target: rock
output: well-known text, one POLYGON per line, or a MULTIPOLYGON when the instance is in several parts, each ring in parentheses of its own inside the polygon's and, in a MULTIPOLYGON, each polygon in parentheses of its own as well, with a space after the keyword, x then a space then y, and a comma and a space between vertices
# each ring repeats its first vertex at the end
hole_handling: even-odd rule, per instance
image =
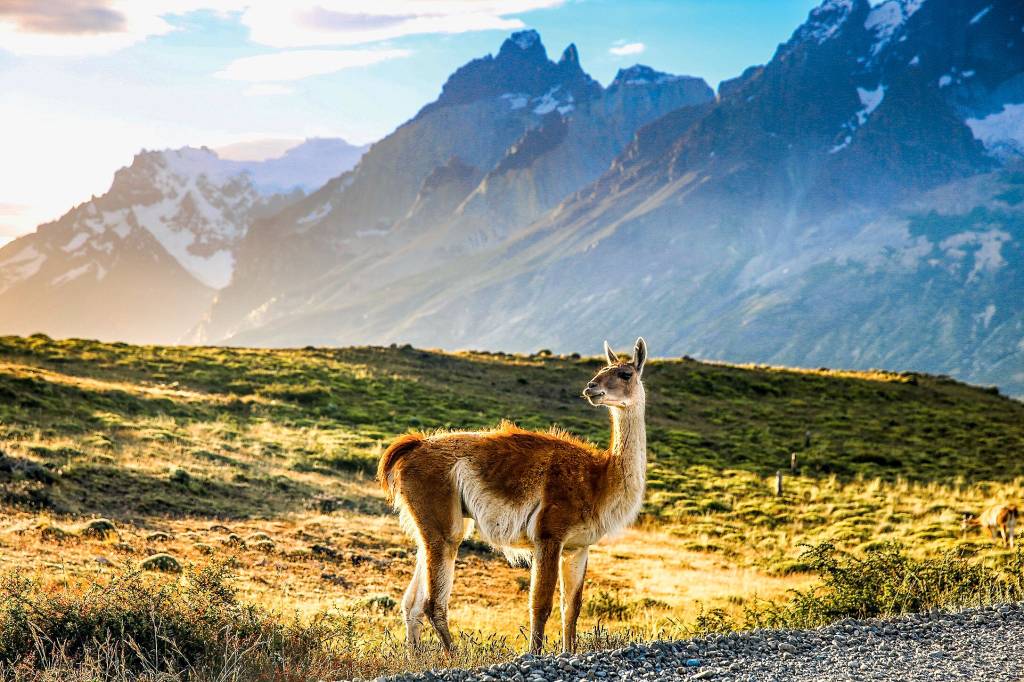
POLYGON ((87 537, 104 538, 117 532, 116 527, 112 521, 104 518, 98 518, 88 521, 79 532, 80 535, 87 537))
POLYGON ((246 542, 245 546, 252 550, 266 552, 273 552, 275 548, 275 544, 270 539, 260 539, 253 542, 246 542))
POLYGON ((169 480, 174 483, 187 486, 192 480, 192 476, 185 469, 178 467, 172 467, 169 473, 169 480))
POLYGON ((222 544, 229 546, 244 548, 246 546, 244 541, 238 534, 232 533, 225 538, 221 540, 222 544))
POLYGON ((146 558, 140 564, 141 568, 145 570, 157 571, 171 573, 178 573, 183 570, 179 561, 171 555, 164 553, 159 553, 146 558))
POLYGON ((57 526, 44 526, 40 532, 40 539, 47 542, 63 542, 74 536, 67 531, 57 526))

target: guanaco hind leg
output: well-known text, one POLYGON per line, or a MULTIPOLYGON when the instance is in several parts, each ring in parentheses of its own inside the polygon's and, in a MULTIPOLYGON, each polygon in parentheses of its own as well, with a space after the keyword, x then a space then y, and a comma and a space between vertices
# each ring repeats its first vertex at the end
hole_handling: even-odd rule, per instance
POLYGON ((420 633, 427 595, 426 582, 426 556, 425 551, 421 549, 418 554, 416 566, 410 583, 404 595, 402 604, 403 614, 406 630, 406 643, 411 648, 419 647, 420 640, 420 633))
POLYGON ((459 543, 445 540, 427 546, 426 579, 428 593, 425 608, 425 612, 447 651, 452 653, 454 646, 448 623, 448 604, 454 580, 454 567, 459 543))
POLYGON ((576 625, 582 603, 583 587, 588 558, 588 548, 584 548, 562 553, 560 572, 561 594, 562 640, 562 652, 574 652, 576 648, 576 625))
POLYGON ((561 550, 561 543, 553 541, 543 541, 535 545, 531 575, 530 607, 531 611, 531 626, 530 649, 531 653, 539 653, 543 647, 545 626, 551 612, 554 593, 559 573, 561 550))

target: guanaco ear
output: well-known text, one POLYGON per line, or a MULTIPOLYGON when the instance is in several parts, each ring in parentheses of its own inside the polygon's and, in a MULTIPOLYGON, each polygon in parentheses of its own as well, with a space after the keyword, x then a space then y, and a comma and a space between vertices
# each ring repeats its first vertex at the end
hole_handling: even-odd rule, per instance
POLYGON ((645 341, 642 337, 638 337, 634 348, 633 357, 633 363, 637 370, 638 374, 642 374, 647 357, 647 346, 645 341))
POLYGON ((619 363, 619 360, 617 356, 611 348, 607 340, 604 340, 604 351, 606 355, 607 361, 609 366, 615 365, 619 363))

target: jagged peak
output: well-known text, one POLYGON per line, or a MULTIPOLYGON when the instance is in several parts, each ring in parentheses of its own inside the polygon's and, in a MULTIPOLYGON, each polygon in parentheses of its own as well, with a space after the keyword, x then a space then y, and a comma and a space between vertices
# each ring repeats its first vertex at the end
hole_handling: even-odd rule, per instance
POLYGON ((537 31, 531 29, 512 33, 502 44, 498 53, 498 59, 505 57, 513 57, 517 59, 524 57, 547 60, 546 50, 537 31))
POLYGON ((570 43, 563 52, 559 61, 559 65, 574 65, 578 68, 580 67, 578 50, 575 43, 570 43))
POLYGON ((538 33, 533 30, 515 32, 503 42, 497 56, 488 55, 471 61, 458 69, 447 79, 439 99, 421 109, 419 116, 441 107, 463 104, 490 97, 512 96, 529 98, 541 97, 559 90, 571 95, 568 101, 583 101, 601 93, 601 86, 582 70, 575 45, 568 46, 557 64, 549 59, 538 33))
POLYGON ((660 84, 680 80, 685 77, 654 70, 651 66, 637 64, 627 68, 619 70, 612 82, 610 87, 629 85, 639 85, 660 84))
POLYGON ((538 44, 542 46, 539 33, 536 30, 530 29, 525 30, 512 33, 509 38, 505 41, 505 44, 513 45, 522 50, 529 50, 538 44))
POLYGON ((826 0, 810 11, 807 21, 795 31, 788 45, 809 41, 813 41, 819 44, 826 42, 838 33, 849 18, 854 15, 862 12, 866 14, 871 9, 868 0, 826 0))

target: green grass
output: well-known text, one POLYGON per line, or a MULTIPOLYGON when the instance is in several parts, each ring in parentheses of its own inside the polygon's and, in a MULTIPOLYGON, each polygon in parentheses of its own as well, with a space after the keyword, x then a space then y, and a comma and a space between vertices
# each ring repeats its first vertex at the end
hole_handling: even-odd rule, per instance
MULTIPOLYGON (((546 428, 554 422, 602 445, 608 440, 606 416, 577 397, 581 388, 600 365, 594 358, 466 353, 456 355, 405 348, 275 350, 142 347, 32 336, 0 338, 0 393, 0 439, 47 442, 29 447, 28 456, 61 475, 49 494, 57 511, 100 514, 200 513, 219 517, 243 517, 296 507, 319 491, 288 477, 270 476, 238 453, 286 464, 295 471, 371 473, 381 445, 409 428, 481 428, 507 417, 528 428, 546 428), (130 448, 186 454, 187 481, 171 475, 179 461, 167 461, 165 472, 127 470, 115 455, 130 448)), ((927 491, 927 485, 971 487, 976 481, 1006 485, 1024 474, 1024 405, 990 391, 920 374, 851 373, 717 365, 685 360, 652 361, 647 372, 650 473, 646 516, 663 523, 684 522, 706 527, 710 547, 733 547, 752 526, 771 533, 797 524, 834 526, 852 541, 867 541, 875 530, 856 518, 882 523, 895 489, 927 491), (785 497, 771 495, 771 480, 777 469, 786 470, 785 497), (791 452, 797 453, 800 476, 788 475, 791 452)))
MULTIPOLYGON (((172 525, 187 577, 198 560, 217 561, 238 550, 209 529, 222 522, 271 532, 273 541, 258 553, 253 539, 243 567, 250 579, 270 585, 282 580, 282 564, 329 582, 334 592, 358 583, 367 593, 352 595, 353 620, 293 619, 260 611, 245 632, 265 655, 252 671, 313 637, 315 657, 323 674, 365 674, 436 665, 436 658, 409 663, 387 629, 399 624, 393 609, 411 563, 404 546, 359 527, 325 526, 318 514, 342 513, 364 525, 374 518, 393 526, 391 512, 370 480, 380 453, 392 437, 409 429, 489 427, 506 418, 530 429, 558 425, 604 446, 608 437, 607 415, 578 398, 581 389, 602 363, 590 357, 433 352, 409 347, 275 350, 140 346, 54 339, 0 337, 0 504, 23 520, 0 543, 34 571, 39 588, 23 583, 25 598, 43 608, 60 575, 50 564, 33 565, 34 542, 92 563, 95 551, 121 551, 121 537, 84 541, 85 521, 99 515, 130 531, 138 560, 166 549, 137 539, 172 525), (342 560, 315 553, 331 537, 342 560), (347 569, 349 555, 365 556, 371 569, 347 569)), ((976 581, 978 591, 957 584, 870 608, 879 613, 1016 595, 1006 581, 1019 572, 1020 558, 979 537, 959 537, 960 511, 1024 497, 1024 405, 993 391, 923 374, 793 369, 704 363, 683 358, 652 360, 646 371, 650 469, 641 526, 713 560, 720 570, 749 566, 775 576, 816 572, 823 582, 767 609, 753 594, 739 594, 683 624, 671 605, 630 589, 623 576, 595 575, 585 604, 592 646, 756 623, 808 624, 854 612, 849 594, 870 595, 886 586, 839 584, 852 570, 921 576, 939 566, 976 581), (775 471, 784 471, 783 496, 774 495, 775 471), (789 472, 790 454, 796 452, 798 472, 789 472), (814 555, 806 546, 835 548, 814 555)), ((478 632, 465 622, 465 663, 499 661, 521 644, 512 630, 478 632)), ((57 633, 52 656, 80 662, 109 656, 96 637, 77 639, 57 633)), ((482 585, 500 561, 472 542, 463 555, 482 585)), ((512 578, 495 604, 523 602, 523 591, 512 578)), ((123 606, 120 592, 96 606, 100 621, 123 606)), ((167 618, 195 616, 170 592, 167 618)), ((73 607, 83 588, 72 580, 65 600, 73 607)), ((199 660, 188 655, 166 662, 179 667, 199 660)), ((307 587, 303 604, 319 598, 319 588, 307 587)), ((200 637, 214 637, 219 620, 200 637)))

